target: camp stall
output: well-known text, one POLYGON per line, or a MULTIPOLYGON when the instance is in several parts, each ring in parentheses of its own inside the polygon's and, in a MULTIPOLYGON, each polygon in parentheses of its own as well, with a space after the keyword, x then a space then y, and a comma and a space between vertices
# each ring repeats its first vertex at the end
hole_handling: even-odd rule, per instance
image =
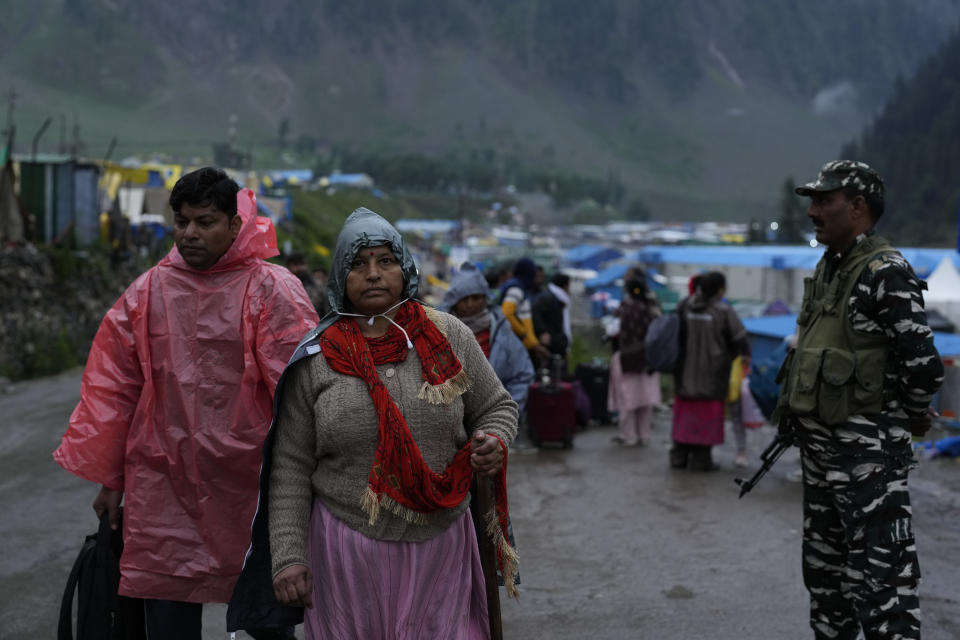
POLYGON ((98 184, 101 169, 98 165, 66 155, 39 154, 26 157, 18 157, 20 168, 20 189, 22 205, 34 218, 36 241, 46 243, 60 241, 72 230, 79 245, 93 244, 97 239, 99 228, 99 215, 98 184))

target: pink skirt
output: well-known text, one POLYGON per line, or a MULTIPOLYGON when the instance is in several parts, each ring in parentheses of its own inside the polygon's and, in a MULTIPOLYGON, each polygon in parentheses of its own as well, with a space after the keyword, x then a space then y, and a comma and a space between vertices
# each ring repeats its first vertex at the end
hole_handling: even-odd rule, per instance
POLYGON ((682 444, 701 445, 718 445, 724 442, 724 401, 684 398, 677 395, 674 400, 672 431, 672 440, 682 444))
POLYGON ((305 639, 310 640, 356 638, 367 640, 418 640, 424 638, 441 638, 455 640, 488 640, 490 636, 485 588, 475 531, 469 510, 443 533, 425 542, 396 542, 370 539, 345 525, 315 500, 312 513, 309 540, 310 567, 313 578, 313 608, 305 610, 305 639))
POLYGON ((624 372, 621 365, 620 352, 616 351, 612 356, 610 366, 610 377, 608 391, 608 407, 610 411, 626 412, 640 408, 659 404, 661 400, 660 378, 658 373, 649 374, 624 372))

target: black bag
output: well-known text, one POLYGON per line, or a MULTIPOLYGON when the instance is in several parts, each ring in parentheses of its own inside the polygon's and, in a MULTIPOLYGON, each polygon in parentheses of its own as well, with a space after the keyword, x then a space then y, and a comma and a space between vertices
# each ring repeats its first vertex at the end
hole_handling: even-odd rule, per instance
POLYGON ((620 348, 620 362, 622 370, 627 373, 643 373, 647 371, 647 366, 645 354, 645 348, 643 342, 620 348))
POLYGON ((146 635, 143 600, 118 595, 120 574, 119 561, 123 546, 121 529, 112 530, 105 510, 101 516, 98 532, 87 536, 72 569, 62 598, 57 636, 58 640, 74 640, 72 612, 75 591, 77 595, 77 617, 76 640, 146 640, 146 635))

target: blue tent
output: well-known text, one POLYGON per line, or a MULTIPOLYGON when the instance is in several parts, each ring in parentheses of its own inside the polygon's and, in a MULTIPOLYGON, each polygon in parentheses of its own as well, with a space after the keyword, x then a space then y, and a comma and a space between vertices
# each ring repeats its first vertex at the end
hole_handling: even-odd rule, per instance
MULTIPOLYGON (((797 315, 790 315, 766 316, 751 318, 743 318, 743 323, 747 329, 752 351, 752 358, 758 361, 766 358, 780 343, 786 337, 795 332, 797 315)), ((960 335, 940 332, 934 332, 934 343, 941 356, 945 357, 950 356, 955 357, 960 356, 960 335)))
POLYGON ((275 209, 265 203, 263 199, 258 199, 256 204, 259 213, 269 218, 276 223, 278 221, 287 219, 290 217, 292 209, 292 198, 288 196, 282 199, 283 203, 279 209, 275 209))
POLYGON ((623 253, 616 249, 600 245, 582 245, 568 250, 563 257, 563 261, 570 266, 579 269, 587 269, 598 270, 603 264, 622 257, 623 253))
MULTIPOLYGON (((584 285, 587 293, 592 294, 600 292, 606 292, 612 300, 622 300, 623 294, 623 279, 630 265, 624 264, 616 264, 605 269, 592 279, 585 281, 584 285)), ((657 272, 655 269, 646 269, 646 283, 651 290, 656 291, 666 287, 654 279, 657 272)))
POLYGON ((594 291, 598 289, 608 287, 614 285, 616 281, 623 278, 629 268, 627 264, 618 264, 607 268, 599 272, 595 277, 585 281, 584 285, 587 291, 594 291))
MULTIPOLYGON (((683 245, 679 246, 647 245, 626 256, 634 261, 649 264, 693 264, 705 266, 734 266, 768 268, 779 270, 790 269, 813 270, 824 252, 824 248, 801 245, 753 245, 739 246, 683 245)), ((960 253, 952 249, 912 248, 901 248, 901 252, 920 277, 926 277, 947 256, 960 269, 960 253)))

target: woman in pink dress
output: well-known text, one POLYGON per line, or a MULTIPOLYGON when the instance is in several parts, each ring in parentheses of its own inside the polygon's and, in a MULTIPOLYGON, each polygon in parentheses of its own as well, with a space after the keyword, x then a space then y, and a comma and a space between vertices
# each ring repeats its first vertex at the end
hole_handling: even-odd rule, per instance
POLYGON ((608 405, 611 411, 619 412, 619 433, 613 440, 623 446, 646 445, 652 420, 654 406, 661 401, 659 374, 647 371, 644 355, 644 341, 648 327, 653 318, 660 315, 660 310, 650 299, 643 272, 635 271, 625 284, 624 298, 615 315, 620 319, 619 348, 611 360, 608 405))

